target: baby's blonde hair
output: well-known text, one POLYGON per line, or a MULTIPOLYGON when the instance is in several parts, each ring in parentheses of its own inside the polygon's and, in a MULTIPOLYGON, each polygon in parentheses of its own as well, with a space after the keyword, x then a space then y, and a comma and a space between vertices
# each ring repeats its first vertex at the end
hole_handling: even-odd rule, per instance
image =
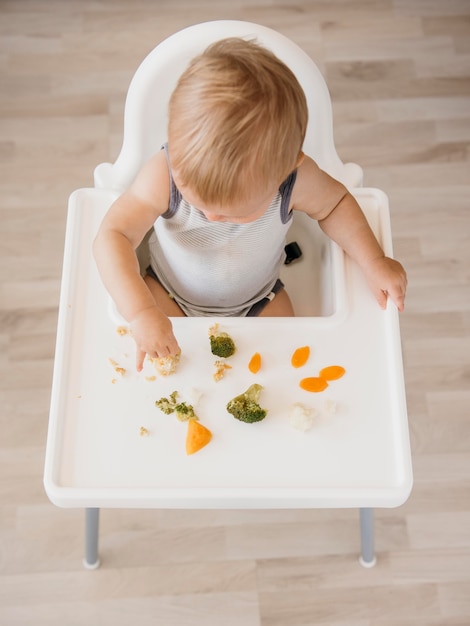
POLYGON ((301 152, 307 125, 308 113, 305 95, 294 73, 271 52, 254 42, 238 38, 229 38, 214 43, 192 61, 180 78, 170 100, 168 133, 170 164, 181 182, 192 190, 205 203, 227 207, 236 202, 246 200, 254 190, 267 192, 283 181, 296 166, 301 152))

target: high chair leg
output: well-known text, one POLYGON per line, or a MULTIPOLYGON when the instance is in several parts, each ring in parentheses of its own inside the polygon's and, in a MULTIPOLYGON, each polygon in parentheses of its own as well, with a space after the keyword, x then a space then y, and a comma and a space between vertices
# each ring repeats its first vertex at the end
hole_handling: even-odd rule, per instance
POLYGON ((99 530, 99 508, 86 508, 85 513, 86 518, 85 539, 85 557, 83 563, 85 568, 90 569, 96 569, 100 566, 100 562, 98 552, 99 530))
POLYGON ((374 521, 373 516, 374 512, 373 508, 360 508, 360 524, 361 546, 361 555, 359 560, 362 566, 368 568, 374 567, 376 563, 376 558, 374 552, 374 521))

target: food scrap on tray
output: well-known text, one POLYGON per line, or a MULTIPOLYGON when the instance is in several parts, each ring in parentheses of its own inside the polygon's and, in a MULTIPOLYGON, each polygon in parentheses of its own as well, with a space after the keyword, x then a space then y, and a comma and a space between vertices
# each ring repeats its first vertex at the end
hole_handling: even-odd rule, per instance
POLYGON ((213 375, 214 380, 217 382, 221 380, 225 376, 226 370, 231 369, 232 366, 229 365, 222 361, 218 360, 217 359, 214 363, 215 371, 213 375))
POLYGON ((325 390, 329 385, 329 381, 339 380, 346 372, 344 367, 336 365, 323 368, 320 372, 319 376, 307 377, 302 379, 299 384, 302 389, 311 392, 320 392, 325 390))
POLYGON ((312 428, 314 423, 314 419, 318 412, 314 407, 308 407, 301 403, 294 403, 291 407, 288 413, 288 418, 289 422, 294 429, 304 432, 306 432, 312 428))
POLYGON ((252 384, 245 392, 235 397, 229 401, 226 407, 227 411, 233 415, 237 419, 243 422, 250 423, 259 422, 265 418, 267 414, 267 410, 263 408, 259 405, 259 397, 263 387, 258 384, 252 384))
POLYGON ((320 392, 325 390, 328 386, 328 382, 324 379, 320 377, 306 377, 301 380, 299 384, 301 388, 306 391, 313 392, 320 392))
POLYGON ((248 364, 248 370, 254 374, 255 374, 260 370, 262 361, 261 360, 261 356, 259 352, 255 352, 257 353, 254 353, 250 360, 248 364))
POLYGON ((148 360, 152 363, 159 374, 163 376, 167 376, 175 373, 177 369, 180 359, 181 352, 175 355, 169 355, 166 357, 155 357, 157 358, 148 357, 148 360))
POLYGON ((198 421, 192 417, 188 422, 186 441, 186 453, 190 455, 195 453, 208 444, 212 438, 212 432, 198 421))
POLYGON ((199 420, 195 414, 193 406, 188 404, 184 401, 180 401, 178 392, 174 390, 169 397, 163 397, 155 402, 155 406, 161 410, 165 414, 170 414, 175 413, 176 417, 181 421, 187 421, 191 419, 199 420))
POLYGON ((330 381, 339 379, 345 374, 346 370, 341 366, 336 365, 332 365, 324 368, 320 371, 319 375, 326 380, 330 381))
POLYGON ((126 373, 126 369, 120 366, 114 359, 110 358, 109 357, 108 361, 113 368, 114 368, 115 372, 121 375, 122 377, 126 373))
POLYGON ((228 333, 219 330, 219 325, 216 323, 209 328, 209 334, 210 346, 212 354, 221 358, 227 358, 231 356, 235 353, 236 349, 235 343, 228 333))
POLYGON ((310 353, 310 346, 303 346, 296 349, 293 353, 291 357, 291 365, 295 368, 299 368, 305 365, 309 359, 310 353))

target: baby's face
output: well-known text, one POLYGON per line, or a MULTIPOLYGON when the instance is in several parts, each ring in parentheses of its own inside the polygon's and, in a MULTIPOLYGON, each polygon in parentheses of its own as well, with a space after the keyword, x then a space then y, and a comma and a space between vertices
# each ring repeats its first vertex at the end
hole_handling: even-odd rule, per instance
POLYGON ((243 224, 255 221, 261 217, 267 210, 278 191, 277 187, 266 193, 262 193, 256 192, 246 201, 222 208, 217 205, 213 206, 205 204, 192 189, 179 182, 177 174, 172 172, 175 183, 185 200, 203 213, 207 220, 213 222, 225 222, 237 224, 243 224))

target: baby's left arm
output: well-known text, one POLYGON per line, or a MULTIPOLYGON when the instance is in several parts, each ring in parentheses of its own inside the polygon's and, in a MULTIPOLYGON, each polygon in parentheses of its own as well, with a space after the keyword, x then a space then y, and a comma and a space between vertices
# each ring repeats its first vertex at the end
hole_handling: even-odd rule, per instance
POLYGON ((406 272, 399 262, 386 256, 369 225, 358 203, 343 185, 318 168, 312 160, 307 157, 299 168, 293 196, 293 208, 305 212, 318 221, 323 231, 333 240, 352 258, 359 264, 373 293, 381 307, 385 308, 388 295, 400 310, 403 310, 407 283, 406 272))

